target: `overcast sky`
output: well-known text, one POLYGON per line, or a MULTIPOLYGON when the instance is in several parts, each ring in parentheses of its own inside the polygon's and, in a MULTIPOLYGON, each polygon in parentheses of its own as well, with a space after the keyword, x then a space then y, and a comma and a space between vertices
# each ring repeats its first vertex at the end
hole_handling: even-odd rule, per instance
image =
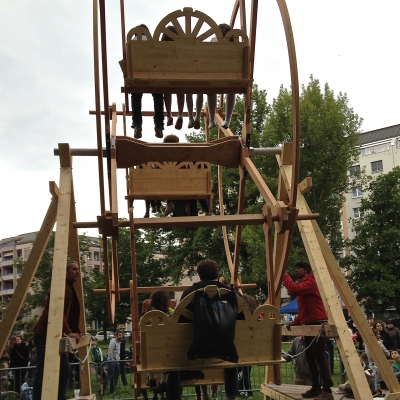
MULTIPOLYGON (((28 0, 9 1, 1 0, 0 27, 1 44, 0 49, 0 134, 1 208, 0 239, 39 230, 51 198, 48 188, 48 181, 59 181, 59 162, 52 152, 58 143, 69 143, 72 148, 96 148, 95 116, 88 116, 95 104, 93 70, 92 1, 28 0)), ((399 43, 400 39, 400 2, 396 0, 287 0, 295 40, 300 84, 307 84, 311 74, 323 84, 328 83, 335 93, 347 92, 350 107, 363 119, 363 131, 373 130, 399 123, 400 63, 399 43)), ((259 5, 255 71, 255 82, 267 92, 270 104, 277 95, 280 85, 290 87, 290 75, 285 37, 278 7, 274 0, 260 0, 259 5)), ((197 8, 212 17, 217 23, 229 22, 234 0, 228 0, 185 0, 125 0, 126 30, 145 22, 153 32, 159 21, 170 12, 187 7, 197 8)), ((74 158, 74 174, 77 214, 78 221, 94 221, 100 213, 97 168, 97 158, 74 158)), ((123 81, 118 62, 122 57, 119 9, 119 0, 107 0, 108 61, 110 102, 116 102, 119 110, 124 99, 120 92, 123 81)), ((118 176, 119 184, 120 216, 127 217, 124 187, 124 170, 118 176)), ((144 140, 155 141, 151 120, 144 123, 144 140)), ((137 201, 135 207, 136 215, 143 217, 143 201, 137 201)), ((143 110, 151 110, 151 96, 146 94, 143 110)), ((182 141, 187 130, 183 129, 178 133, 182 141)), ((91 235, 97 236, 97 230, 85 230, 91 235)), ((171 126, 165 133, 177 133, 171 126)), ((247 8, 249 17, 251 5, 248 1, 247 8)), ((122 122, 117 131, 122 135, 122 122)))

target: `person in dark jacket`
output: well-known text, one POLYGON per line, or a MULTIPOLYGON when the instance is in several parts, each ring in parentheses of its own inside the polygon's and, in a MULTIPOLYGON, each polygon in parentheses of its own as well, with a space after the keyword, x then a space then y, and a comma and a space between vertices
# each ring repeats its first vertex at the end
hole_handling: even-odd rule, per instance
POLYGON ((382 342, 386 349, 391 350, 393 347, 393 342, 390 334, 385 330, 386 325, 383 321, 378 319, 379 320, 376 320, 373 326, 373 328, 379 331, 380 335, 380 341, 382 342))
MULTIPOLYGON (((299 312, 293 322, 288 327, 289 330, 291 325, 319 325, 325 323, 328 319, 315 278, 311 270, 311 266, 305 262, 299 262, 294 265, 297 281, 293 282, 292 278, 286 273, 283 278, 283 283, 290 294, 297 297, 299 312)), ((312 337, 305 337, 305 348, 309 347, 306 352, 307 361, 310 369, 312 385, 311 389, 300 395, 304 398, 314 398, 318 400, 334 400, 331 390, 333 383, 331 377, 330 368, 326 359, 326 342, 325 338, 321 337, 310 345, 313 339, 312 337), (321 391, 320 377, 322 381, 322 389, 321 391)))
POLYGON ((15 380, 14 387, 15 385, 14 391, 20 393, 21 386, 23 382, 26 373, 26 369, 23 367, 27 367, 29 362, 29 350, 27 344, 23 340, 22 335, 16 335, 14 344, 10 351, 10 368, 17 368, 19 369, 14 371, 15 380))
MULTIPOLYGON (((80 276, 80 270, 78 262, 74 261, 67 262, 66 276, 65 295, 62 333, 72 338, 75 338, 78 344, 81 333, 79 328, 80 306, 78 295, 74 286, 80 276)), ((34 328, 34 342, 36 346, 36 371, 34 381, 33 400, 41 400, 45 350, 49 310, 50 290, 45 302, 44 309, 34 328)), ((66 394, 71 369, 67 354, 60 354, 60 370, 59 377, 58 400, 67 400, 66 394)))
POLYGON ((396 327, 394 325, 394 320, 392 319, 388 319, 387 322, 386 326, 383 330, 388 334, 389 334, 392 341, 392 347, 387 348, 390 350, 400 350, 400 330, 396 327))
POLYGON ((295 377, 293 381, 293 385, 312 385, 310 372, 309 368, 304 351, 305 348, 304 343, 304 337, 300 336, 294 338, 291 346, 287 352, 283 357, 287 362, 293 361, 293 365, 295 374, 295 377))

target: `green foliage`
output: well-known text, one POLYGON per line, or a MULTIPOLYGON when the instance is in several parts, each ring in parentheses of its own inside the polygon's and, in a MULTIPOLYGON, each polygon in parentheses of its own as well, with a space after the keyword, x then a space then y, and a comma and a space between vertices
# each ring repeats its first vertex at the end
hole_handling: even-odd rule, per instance
MULTIPOLYGON (((357 140, 362 121, 348 105, 347 95, 340 93, 336 97, 327 83, 321 91, 320 82, 311 76, 309 84, 302 87, 300 102, 300 135, 301 145, 300 180, 311 175, 314 187, 305 195, 313 213, 320 213, 319 225, 323 233, 327 237, 334 252, 338 253, 343 247, 340 225, 340 211, 344 194, 349 186, 347 171, 357 157, 357 140)), ((290 90, 282 87, 272 105, 268 104, 266 92, 254 85, 252 97, 251 130, 251 147, 273 147, 292 141, 292 99, 290 90)), ((173 257, 178 273, 172 276, 177 280, 184 270, 192 271, 196 260, 207 257, 217 260, 226 274, 227 268, 223 247, 221 228, 188 230, 184 243, 171 231, 171 240, 175 239, 181 244, 178 252, 171 254, 167 251, 168 256, 173 257), (192 257, 187 256, 188 246, 192 257), (202 247, 193 247, 197 242, 202 247)), ((247 226, 243 228, 240 252, 240 272, 243 282, 257 284, 257 290, 249 291, 261 301, 265 300, 267 295, 265 249, 265 241, 262 226, 247 226)), ((239 194, 239 174, 237 169, 223 168, 222 173, 224 209, 225 214, 236 214, 239 194)), ((273 193, 277 193, 279 172, 275 157, 258 156, 252 157, 252 161, 273 193)), ((246 190, 244 208, 244 213, 261 213, 264 202, 251 178, 246 179, 246 190)), ((289 259, 289 265, 307 257, 299 232, 296 227, 289 259)), ((239 115, 231 121, 231 129, 234 134, 241 135, 244 111, 244 97, 237 97, 235 109, 239 115)), ((214 201, 213 212, 219 215, 217 167, 212 169, 214 201)), ((204 142, 204 132, 188 135, 187 140, 191 142, 204 142)), ((235 228, 227 228, 231 255, 234 248, 235 228)), ((217 139, 217 128, 211 131, 210 140, 217 139)), ((229 275, 224 278, 229 282, 229 275)))
POLYGON ((395 305, 396 309, 400 309, 400 289, 399 285, 400 273, 400 167, 396 167, 391 171, 371 179, 363 188, 363 192, 368 193, 368 197, 361 199, 361 215, 359 219, 353 221, 356 237, 348 243, 351 254, 344 260, 343 264, 349 271, 348 280, 359 302, 365 306, 367 312, 380 312, 391 306, 395 305))

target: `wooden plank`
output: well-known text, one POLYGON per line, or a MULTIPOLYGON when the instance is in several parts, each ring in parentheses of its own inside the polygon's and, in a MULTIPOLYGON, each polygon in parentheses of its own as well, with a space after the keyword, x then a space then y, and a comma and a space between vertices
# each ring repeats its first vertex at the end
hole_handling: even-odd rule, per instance
POLYGON ((322 326, 320 325, 306 325, 292 326, 289 331, 285 326, 282 326, 282 335, 287 336, 294 336, 292 337, 301 336, 317 336, 322 329, 321 335, 325 337, 330 337, 334 338, 338 337, 338 332, 335 326, 327 324, 322 326))
POLYGON ((400 392, 400 385, 392 372, 382 351, 378 344, 364 315, 355 297, 331 251, 316 222, 313 222, 312 225, 316 233, 317 238, 322 251, 332 279, 341 297, 346 303, 349 312, 357 326, 358 330, 362 336, 365 344, 368 348, 380 372, 380 373, 391 392, 400 392))
MULTIPOLYGON (((150 293, 163 289, 169 292, 182 292, 192 286, 151 286, 149 287, 138 287, 137 290, 138 293, 150 293)), ((248 289, 255 289, 257 286, 257 284, 253 283, 244 284, 240 283, 239 284, 238 288, 243 290, 248 289)), ((95 289, 94 288, 93 293, 98 294, 104 294, 106 293, 106 289, 95 289)), ((121 288, 119 289, 120 293, 128 293, 132 290, 129 288, 121 288)))
POLYGON ((66 268, 68 244, 70 220, 71 201, 72 167, 61 167, 59 192, 57 212, 57 225, 55 239, 50 298, 45 357, 43 380, 42 395, 42 400, 53 400, 57 398, 59 378, 60 363, 59 352, 59 342, 62 336, 63 314, 65 295, 66 268))
POLYGON ((57 198, 53 196, 41 227, 34 242, 30 253, 16 287, 6 310, 3 315, 3 320, 0 326, 0 345, 1 355, 5 347, 8 339, 11 335, 13 328, 32 282, 52 231, 56 220, 57 210, 57 198))
MULTIPOLYGON (((73 183, 73 178, 71 178, 71 191, 70 214, 70 222, 69 233, 68 248, 70 259, 76 261, 81 270, 80 255, 80 249, 77 229, 73 229, 73 224, 76 220, 76 213, 74 192, 73 183)), ((81 391, 82 395, 91 395, 90 369, 89 366, 88 349, 87 345, 90 340, 90 336, 84 336, 82 340, 80 340, 77 348, 79 348, 79 359, 83 360, 86 358, 83 368, 79 369, 80 373, 81 391)), ((82 334, 86 335, 86 322, 84 298, 83 290, 82 273, 75 284, 75 286, 80 304, 80 314, 79 327, 82 334)))
MULTIPOLYGON (((85 334, 80 338, 79 343, 76 343, 76 338, 70 338, 71 344, 72 342, 73 349, 77 349, 86 348, 87 351, 87 346, 89 345, 91 340, 92 340, 92 336, 89 334, 85 334)), ((79 378, 82 379, 82 376, 79 378)))
MULTIPOLYGON (((235 241, 233 261, 233 269, 230 270, 231 278, 231 284, 235 284, 238 280, 238 274, 240 259, 240 251, 242 232, 242 225, 237 225, 236 228, 235 241)), ((239 169, 240 180, 238 194, 238 205, 237 214, 240 215, 244 212, 244 200, 247 172, 242 169, 239 169)))
POLYGON ((188 144, 186 143, 168 144, 148 143, 129 137, 117 136, 116 141, 116 156, 118 168, 125 168, 152 162, 178 162, 176 161, 194 162, 201 161, 232 168, 238 167, 241 145, 237 137, 219 139, 209 143, 188 144))
POLYGON ((311 177, 306 177, 303 181, 299 183, 299 189, 301 193, 302 194, 303 194, 310 190, 312 187, 313 186, 312 179, 311 177))
MULTIPOLYGON (((326 310, 328 314, 329 323, 336 326, 338 333, 336 341, 350 381, 356 400, 372 399, 372 396, 367 383, 364 372, 359 361, 359 358, 351 338, 348 332, 348 328, 328 271, 315 231, 311 221, 298 221, 298 225, 315 278, 326 310)), ((298 189, 297 205, 301 212, 307 211, 308 207, 303 195, 298 189)), ((284 165, 281 170, 285 174, 288 181, 290 181, 292 172, 291 167, 284 165)))
POLYGON ((58 146, 59 150, 59 154, 60 166, 63 167, 72 167, 72 160, 70 152, 70 148, 68 143, 59 143, 58 146))

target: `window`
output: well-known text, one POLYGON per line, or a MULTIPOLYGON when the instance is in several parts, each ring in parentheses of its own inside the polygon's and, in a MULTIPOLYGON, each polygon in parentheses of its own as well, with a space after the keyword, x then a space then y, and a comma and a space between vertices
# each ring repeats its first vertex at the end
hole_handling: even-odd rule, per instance
POLYGON ((375 173, 382 172, 383 170, 383 165, 382 160, 377 161, 371 162, 371 173, 375 173))
POLYGON ((356 207, 358 208, 353 208, 353 215, 354 219, 359 219, 361 214, 360 208, 356 207))
POLYGON ((361 187, 353 187, 352 190, 352 198, 358 198, 363 196, 363 193, 361 187))
POLYGON ((100 261, 100 254, 99 252, 95 252, 93 253, 94 257, 94 261, 100 261))
POLYGON ((349 173, 350 171, 350 176, 354 176, 355 174, 360 173, 360 165, 355 165, 351 167, 350 168, 349 173))

